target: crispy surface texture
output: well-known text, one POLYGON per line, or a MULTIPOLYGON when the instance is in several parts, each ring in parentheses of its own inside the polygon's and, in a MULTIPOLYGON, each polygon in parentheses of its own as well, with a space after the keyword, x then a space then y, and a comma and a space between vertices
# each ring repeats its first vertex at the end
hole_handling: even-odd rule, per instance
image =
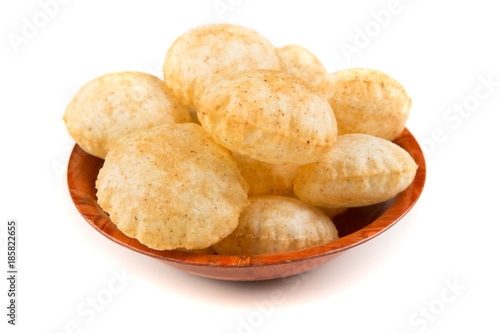
POLYGON ((169 124, 146 130, 136 132, 119 141, 110 151, 96 181, 98 203, 122 232, 130 237, 135 238, 148 247, 159 250, 170 250, 183 247, 187 250, 205 249, 231 233, 237 227, 239 214, 248 203, 247 196, 248 186, 239 172, 235 162, 229 151, 215 143, 200 126, 192 123, 184 124, 169 124))
POLYGON ((233 157, 234 157, 241 173, 249 185, 249 190, 248 195, 254 196, 261 195, 286 195, 292 193, 293 181, 297 170, 299 166, 295 165, 271 164, 246 157, 233 152, 233 157))
POLYGON ((195 96, 201 94, 208 85, 218 76, 244 70, 257 69, 280 69, 280 63, 273 45, 265 38, 254 30, 249 28, 227 24, 212 24, 198 27, 188 31, 179 37, 171 46, 167 52, 163 68, 165 81, 174 94, 187 106, 193 108, 195 96))
POLYGON ((77 93, 68 105, 63 119, 69 133, 76 142, 88 153, 103 159, 112 146, 121 138, 137 130, 149 128, 168 123, 179 123, 191 121, 188 109, 179 102, 168 89, 162 80, 149 74, 138 72, 121 72, 103 75, 86 83, 77 93))
POLYGON ((417 166, 411 156, 399 146, 387 140, 364 134, 347 134, 340 135, 334 149, 317 162, 303 166, 298 170, 294 183, 294 193, 302 200, 317 206, 334 208, 343 207, 353 207, 364 206, 379 203, 390 199, 406 189, 412 182, 416 174, 417 166))
POLYGON ((297 45, 288 45, 280 49, 277 49, 276 51, 281 63, 281 70, 290 74, 312 85, 314 85, 323 75, 327 74, 327 70, 315 55, 305 48, 297 45))
POLYGON ((209 86, 197 101, 198 118, 203 127, 222 145, 234 152, 266 163, 299 165, 316 161, 333 147, 337 136, 336 120, 331 108, 327 101, 301 80, 287 73, 269 70, 253 70, 240 72, 222 77, 209 86))
POLYGON ((325 75, 316 84, 317 89, 327 98, 337 118, 339 134, 358 133, 363 133, 372 135, 392 141, 403 131, 411 109, 411 100, 400 83, 393 78, 383 72, 371 69, 357 68, 352 68, 325 75))
POLYGON ((253 255, 277 253, 298 250, 319 245, 338 239, 338 233, 334 224, 326 215, 316 208, 297 199, 277 196, 258 196, 250 198, 250 204, 241 214, 238 226, 235 231, 218 243, 213 246, 216 252, 223 255, 253 255))

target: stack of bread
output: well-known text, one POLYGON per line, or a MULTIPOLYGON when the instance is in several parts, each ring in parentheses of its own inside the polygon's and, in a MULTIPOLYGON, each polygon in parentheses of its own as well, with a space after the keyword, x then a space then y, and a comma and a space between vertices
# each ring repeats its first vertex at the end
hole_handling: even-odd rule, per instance
POLYGON ((390 199, 406 189, 413 181, 417 166, 409 154, 392 142, 404 129, 412 103, 402 86, 393 78, 377 70, 357 68, 328 73, 317 57, 303 47, 292 45, 277 49, 265 38, 252 29, 228 24, 215 24, 195 28, 181 35, 170 47, 165 57, 163 81, 151 75, 138 72, 126 72, 107 74, 90 81, 79 90, 67 107, 64 119, 69 133, 85 152, 105 160, 96 182, 98 203, 120 231, 156 250, 178 250, 227 255, 253 255, 293 251, 315 246, 339 239, 334 217, 349 208, 376 204, 390 199))

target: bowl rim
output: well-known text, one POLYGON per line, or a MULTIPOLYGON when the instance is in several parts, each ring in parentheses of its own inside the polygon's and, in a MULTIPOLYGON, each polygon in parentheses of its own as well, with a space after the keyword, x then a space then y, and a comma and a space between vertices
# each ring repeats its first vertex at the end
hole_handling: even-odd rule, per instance
POLYGON ((414 180, 407 189, 396 196, 387 210, 365 227, 336 240, 313 247, 294 251, 261 255, 220 255, 193 253, 178 250, 162 251, 151 249, 120 232, 98 205, 95 196, 85 191, 78 180, 80 167, 102 164, 103 160, 87 153, 76 143, 73 149, 68 162, 67 182, 71 198, 78 211, 91 226, 104 236, 116 243, 138 253, 161 260, 186 265, 199 266, 245 268, 255 266, 262 266, 286 264, 303 261, 326 256, 332 256, 364 243, 383 233, 403 218, 413 207, 419 198, 423 190, 426 177, 426 163, 421 147, 407 128, 393 141, 407 151, 415 161, 418 167, 414 180), (118 231, 119 238, 115 237, 116 231, 118 231))

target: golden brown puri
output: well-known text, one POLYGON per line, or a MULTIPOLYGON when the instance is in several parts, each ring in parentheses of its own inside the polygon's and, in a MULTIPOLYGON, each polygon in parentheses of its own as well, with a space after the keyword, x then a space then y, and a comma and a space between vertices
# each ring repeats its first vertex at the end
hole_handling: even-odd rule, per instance
POLYGON ((249 69, 280 69, 280 63, 273 45, 265 38, 254 30, 249 28, 226 24, 213 24, 198 27, 188 31, 179 37, 171 46, 166 55, 163 70, 166 84, 181 101, 189 107, 194 108, 194 99, 218 76, 249 69))
POLYGON ((302 166, 297 172, 294 184, 294 192, 300 199, 313 205, 332 208, 365 206, 382 202, 390 199, 406 189, 412 182, 416 173, 417 166, 411 156, 403 149, 397 145, 387 140, 365 134, 348 134, 340 135, 334 149, 317 162, 302 166))
POLYGON ((222 145, 234 152, 264 162, 278 164, 293 164, 298 165, 313 162, 333 148, 337 134, 335 117, 330 106, 326 100, 317 94, 315 90, 301 80, 287 73, 269 70, 253 70, 240 72, 222 77, 209 86, 197 101, 198 118, 203 127, 222 145))
POLYGON ((281 70, 301 79, 309 84, 314 85, 323 75, 327 74, 327 70, 315 55, 305 48, 297 45, 288 45, 280 49, 277 49, 276 52, 280 60, 281 66, 281 70))
POLYGON ((67 107, 63 120, 65 121, 68 132, 84 151, 97 157, 104 158, 112 146, 121 138, 137 130, 149 128, 168 123, 187 122, 191 119, 187 108, 180 103, 172 94, 165 85, 163 81, 149 74, 138 72, 118 72, 104 75, 92 80, 84 85, 73 98, 67 107))
POLYGON ((119 141, 109 152, 99 173, 96 184, 98 203, 110 218, 125 235, 136 239, 148 247, 159 250, 170 250, 183 247, 188 250, 205 249, 228 235, 236 228, 241 211, 248 203, 247 196, 248 186, 238 170, 236 163, 228 150, 215 143, 200 126, 192 123, 169 124, 133 133, 119 141))
POLYGON ((236 153, 232 153, 236 161, 241 174, 249 185, 249 190, 248 195, 286 195, 292 193, 293 183, 298 166, 294 165, 272 164, 252 159, 236 153))
POLYGON ((223 255, 255 255, 276 253, 299 250, 323 244, 338 239, 338 233, 334 224, 326 215, 316 208, 297 199, 277 196, 257 196, 249 198, 251 203, 240 215, 238 227, 228 236, 213 246, 216 252, 223 255))
POLYGON ((358 133, 363 133, 372 135, 392 141, 403 131, 411 108, 411 100, 404 89, 398 81, 386 74, 377 70, 360 68, 352 68, 325 75, 317 82, 316 87, 328 100, 336 116, 339 134, 358 133))

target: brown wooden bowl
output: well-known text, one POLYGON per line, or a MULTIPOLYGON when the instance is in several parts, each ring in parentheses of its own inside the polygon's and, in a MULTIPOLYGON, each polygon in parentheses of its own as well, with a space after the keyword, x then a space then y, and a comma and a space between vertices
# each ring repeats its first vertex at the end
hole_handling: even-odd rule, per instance
POLYGON ((348 249, 361 244, 377 236, 398 222, 414 205, 423 190, 426 174, 426 166, 422 151, 412 134, 406 129, 394 142, 410 153, 418 166, 417 173, 413 182, 405 191, 389 201, 371 206, 350 209, 335 218, 334 222, 339 232, 340 239, 318 246, 297 251, 265 255, 238 256, 198 254, 179 251, 160 251, 149 248, 119 231, 106 214, 97 203, 95 183, 99 171, 104 161, 85 152, 76 144, 73 150, 68 165, 67 179, 70 195, 77 209, 92 227, 114 242, 132 250, 157 259, 166 264, 193 274, 217 279, 247 281, 273 279, 297 274, 316 267, 338 256, 348 249))

